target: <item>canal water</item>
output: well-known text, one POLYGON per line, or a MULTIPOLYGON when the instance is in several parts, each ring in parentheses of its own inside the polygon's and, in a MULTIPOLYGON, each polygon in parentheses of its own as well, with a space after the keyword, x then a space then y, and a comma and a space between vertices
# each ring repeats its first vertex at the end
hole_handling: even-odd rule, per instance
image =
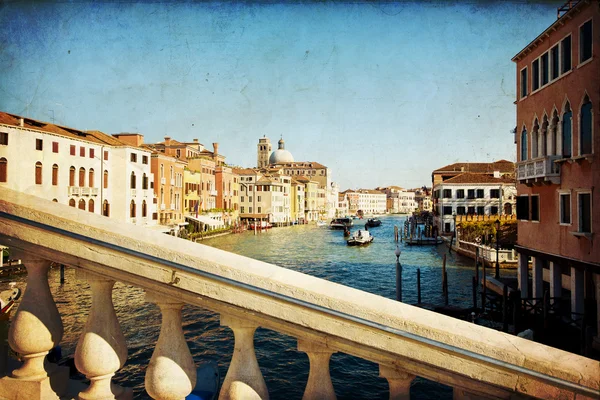
MULTIPOLYGON (((248 232, 205 240, 203 244, 239 254, 369 292, 391 299, 395 299, 395 258, 394 225, 402 228, 405 217, 390 216, 382 218, 382 226, 369 229, 375 238, 373 243, 365 247, 348 247, 341 232, 313 225, 294 226, 274 229, 256 234, 248 232)), ((448 254, 447 246, 408 246, 400 244, 403 269, 403 300, 407 303, 417 303, 416 275, 417 267, 421 270, 422 301, 426 303, 443 304, 441 285, 442 255, 447 254, 450 305, 469 307, 472 303, 471 282, 474 270, 474 261, 454 253, 448 254)), ((133 388, 136 400, 149 398, 144 389, 144 374, 159 334, 161 317, 156 305, 145 302, 143 290, 117 282, 113 296, 116 313, 126 338, 129 353, 126 365, 115 377, 115 381, 133 388)), ((297 343, 294 338, 264 329, 258 329, 255 338, 256 355, 272 399, 301 399, 308 376, 309 364, 307 356, 296 350, 297 343)), ((227 371, 233 350, 233 336, 230 330, 219 325, 219 315, 190 305, 183 308, 184 333, 195 361, 214 360, 218 363, 222 381, 227 371)), ((333 385, 339 399, 388 399, 388 388, 386 380, 378 377, 378 365, 349 355, 337 353, 332 356, 330 366, 333 385)), ((58 268, 50 271, 50 286, 63 320, 65 331, 62 342, 63 356, 73 356, 79 335, 85 323, 90 303, 89 286, 77 280, 74 269, 66 269, 66 283, 60 286, 58 268)), ((452 388, 417 377, 411 388, 411 399, 452 398, 452 388)), ((353 231, 363 227, 364 221, 355 220, 353 231)), ((11 278, 24 288, 25 277, 11 278)))

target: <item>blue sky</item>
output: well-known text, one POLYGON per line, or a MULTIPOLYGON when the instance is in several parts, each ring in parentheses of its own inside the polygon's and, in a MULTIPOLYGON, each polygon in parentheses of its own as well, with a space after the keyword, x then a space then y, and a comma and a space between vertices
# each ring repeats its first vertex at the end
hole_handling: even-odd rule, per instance
POLYGON ((184 142, 197 138, 210 149, 213 141, 231 164, 247 167, 255 166, 257 140, 266 134, 275 145, 282 134, 288 148, 298 161, 317 161, 329 166, 342 189, 394 185, 409 187, 430 185, 432 170, 452 162, 515 160, 515 148, 510 130, 515 127, 515 66, 510 59, 554 21, 559 2, 522 3, 500 2, 395 3, 387 2, 322 2, 292 3, 188 3, 126 2, 96 3, 11 2, 0 5, 0 110, 82 129, 96 129, 107 133, 140 132, 147 142, 161 141, 167 135, 184 142))

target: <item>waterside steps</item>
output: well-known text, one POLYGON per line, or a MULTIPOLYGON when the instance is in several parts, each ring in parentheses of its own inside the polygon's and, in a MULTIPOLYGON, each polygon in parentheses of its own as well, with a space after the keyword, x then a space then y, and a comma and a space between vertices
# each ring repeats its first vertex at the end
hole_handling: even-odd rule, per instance
POLYGON ((25 362, 0 380, 0 399, 54 399, 66 395, 68 376, 59 368, 43 362, 47 353, 62 341, 63 325, 49 288, 47 274, 51 261, 77 268, 78 279, 89 282, 92 300, 90 311, 75 353, 75 365, 92 383, 77 395, 84 399, 131 398, 131 391, 111 383, 111 376, 126 363, 128 350, 113 307, 111 295, 114 282, 118 281, 144 289, 149 302, 158 303, 162 316, 161 330, 145 374, 145 389, 155 399, 184 398, 195 385, 195 366, 182 331, 181 308, 185 303, 221 314, 221 324, 232 329, 235 351, 221 388, 220 399, 268 399, 268 392, 254 353, 254 332, 259 326, 297 338, 299 351, 307 353, 311 362, 304 399, 335 399, 335 394, 329 373, 329 357, 336 352, 343 352, 377 363, 382 377, 388 379, 391 399, 408 398, 411 380, 419 376, 453 387, 455 398, 535 398, 597 399, 600 395, 600 362, 493 330, 259 261, 118 222, 112 219, 3 188, 0 192, 0 242, 17 252, 28 272, 27 286, 20 305, 11 322, 8 338, 11 347, 25 362))

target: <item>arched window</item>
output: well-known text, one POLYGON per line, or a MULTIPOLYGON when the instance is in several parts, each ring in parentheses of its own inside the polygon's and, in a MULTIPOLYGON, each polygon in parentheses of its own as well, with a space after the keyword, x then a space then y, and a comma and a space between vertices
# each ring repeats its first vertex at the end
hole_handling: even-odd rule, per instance
POLYGON ((57 164, 54 164, 52 168, 52 184, 53 186, 57 186, 58 184, 58 170, 59 168, 57 164))
POLYGON ((55 198, 51 201, 56 202, 57 202, 59 201, 55 198))
POLYGON ((134 172, 132 172, 130 178, 130 187, 131 189, 135 189, 136 187, 136 177, 134 172))
POLYGON ((8 168, 7 169, 8 163, 6 158, 0 158, 0 182, 7 182, 8 168))
POLYGON ((590 101, 588 96, 586 95, 584 102, 581 108, 580 123, 580 155, 592 154, 593 150, 592 147, 592 105, 590 101))
POLYGON ((142 189, 144 190, 148 189, 148 178, 146 174, 144 172, 142 179, 142 189))
POLYGON ((74 199, 70 199, 69 202, 69 206, 74 207, 76 206, 76 203, 74 199))
POLYGON ((170 179, 174 179, 174 173, 173 166, 170 166, 170 179))
POLYGON ((108 188, 108 181, 109 175, 107 170, 104 170, 103 177, 103 188, 108 188))
POLYGON ((35 184, 37 184, 41 185, 42 183, 42 163, 38 161, 35 165, 35 184))
POLYGON ((531 158, 533 159, 538 157, 538 142, 539 124, 537 119, 536 119, 532 130, 531 147, 531 158))
POLYGON ((88 186, 92 188, 94 187, 94 169, 92 168, 91 167, 88 173, 88 186))
POLYGON ((102 215, 105 216, 109 217, 110 215, 110 206, 107 200, 104 200, 102 207, 102 215))
POLYGON ((160 193, 160 204, 164 204, 164 190, 161 186, 160 193))
POLYGON ((541 152, 540 156, 544 157, 548 155, 548 149, 549 147, 548 142, 549 138, 548 131, 548 119, 546 115, 545 115, 543 119, 543 121, 541 129, 541 135, 540 139, 541 143, 541 152))
POLYGON ((81 167, 79 170, 79 187, 84 187, 85 185, 85 168, 81 167))
POLYGON ((75 186, 75 172, 76 170, 74 166, 71 166, 69 172, 69 186, 75 186))
POLYGON ((85 200, 84 199, 80 199, 78 204, 78 208, 82 210, 85 210, 86 208, 85 200))
POLYGON ((88 211, 93 213, 94 211, 95 213, 95 204, 93 199, 90 199, 88 203, 88 211))
POLYGON ((146 217, 147 215, 147 204, 145 200, 143 200, 142 203, 142 217, 146 217))
POLYGON ((565 111, 562 118, 562 156, 565 158, 570 158, 572 154, 572 148, 571 144, 572 140, 572 113, 569 102, 565 106, 565 111))
POLYGON ((527 160, 527 132, 525 127, 524 126, 521 135, 521 161, 523 161, 527 160))
POLYGON ((557 111, 555 109, 551 122, 551 133, 550 131, 551 152, 550 154, 554 155, 558 155, 558 149, 557 147, 559 142, 558 135, 558 128, 559 120, 557 111))
POLYGON ((133 200, 131 200, 130 207, 130 216, 131 218, 135 218, 136 216, 136 208, 135 201, 133 200))
POLYGON ((163 178, 164 176, 164 165, 162 164, 160 164, 160 178, 163 178))
POLYGON ((170 192, 170 203, 171 207, 173 207, 175 202, 174 197, 173 189, 171 187, 170 192))

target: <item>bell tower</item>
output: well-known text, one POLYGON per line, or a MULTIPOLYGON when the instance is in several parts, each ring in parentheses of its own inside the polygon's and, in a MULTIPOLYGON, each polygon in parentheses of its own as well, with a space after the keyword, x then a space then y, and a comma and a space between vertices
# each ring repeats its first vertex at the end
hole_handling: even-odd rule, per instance
POLYGON ((257 150, 257 168, 263 168, 269 166, 269 157, 272 151, 272 147, 269 137, 268 139, 265 134, 262 139, 260 137, 257 150))

